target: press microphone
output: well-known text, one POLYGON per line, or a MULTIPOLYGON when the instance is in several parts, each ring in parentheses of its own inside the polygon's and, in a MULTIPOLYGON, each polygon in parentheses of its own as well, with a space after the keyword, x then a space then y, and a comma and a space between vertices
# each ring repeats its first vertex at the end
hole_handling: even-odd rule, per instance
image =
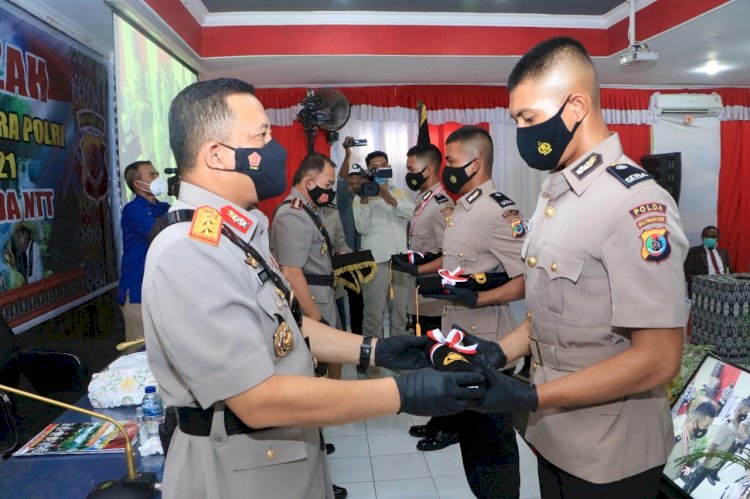
POLYGON ((19 389, 0 384, 0 390, 48 404, 56 406, 93 417, 106 420, 114 425, 124 435, 125 445, 125 454, 127 469, 127 474, 119 480, 110 480, 97 484, 87 497, 92 499, 96 498, 105 499, 129 499, 152 498, 156 492, 161 490, 161 483, 156 482, 156 474, 152 472, 139 473, 136 471, 134 450, 127 433, 120 422, 106 415, 81 408, 19 389))

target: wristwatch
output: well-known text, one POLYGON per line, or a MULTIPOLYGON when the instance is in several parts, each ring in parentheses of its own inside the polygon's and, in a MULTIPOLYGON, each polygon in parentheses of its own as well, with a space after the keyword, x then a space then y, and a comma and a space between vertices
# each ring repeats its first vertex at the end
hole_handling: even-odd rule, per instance
POLYGON ((370 358, 372 347, 371 342, 373 338, 370 336, 366 336, 363 338, 363 342, 360 347, 360 354, 359 363, 357 369, 359 373, 366 373, 368 367, 370 363, 370 358))

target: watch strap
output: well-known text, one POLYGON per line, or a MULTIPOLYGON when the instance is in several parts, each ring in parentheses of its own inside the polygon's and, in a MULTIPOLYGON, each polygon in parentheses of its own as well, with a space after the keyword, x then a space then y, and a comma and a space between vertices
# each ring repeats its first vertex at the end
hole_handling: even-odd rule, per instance
POLYGON ((373 338, 370 336, 364 336, 363 341, 360 347, 360 352, 359 363, 357 367, 358 372, 365 373, 370 363, 370 359, 372 347, 371 342, 373 338))

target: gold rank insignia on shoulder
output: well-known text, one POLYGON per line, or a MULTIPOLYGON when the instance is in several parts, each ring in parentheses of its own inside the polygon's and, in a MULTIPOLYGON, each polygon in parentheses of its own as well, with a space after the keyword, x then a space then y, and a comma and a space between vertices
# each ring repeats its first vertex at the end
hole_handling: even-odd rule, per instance
POLYGON ((243 233, 247 233, 253 223, 253 221, 241 214, 235 209, 228 205, 226 205, 221 208, 220 213, 223 220, 236 229, 243 233))
POLYGON ((297 198, 294 198, 290 204, 290 207, 297 210, 301 210, 303 206, 303 203, 301 199, 297 198))
POLYGON ((477 200, 481 195, 483 191, 479 188, 477 188, 468 195, 466 199, 469 204, 471 204, 477 200))
POLYGON ((293 332, 286 322, 282 322, 274 332, 273 339, 274 350, 277 357, 285 357, 294 347, 294 336, 293 332))
POLYGON ((190 238, 216 246, 218 245, 221 235, 222 220, 219 211, 209 206, 202 206, 197 208, 193 216, 192 222, 189 233, 190 238))

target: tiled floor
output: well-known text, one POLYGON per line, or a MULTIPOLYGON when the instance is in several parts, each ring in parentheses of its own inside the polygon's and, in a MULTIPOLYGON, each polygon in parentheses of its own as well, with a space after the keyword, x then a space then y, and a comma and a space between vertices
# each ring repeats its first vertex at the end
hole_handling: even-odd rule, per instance
MULTIPOLYGON (((337 451, 329 457, 329 461, 333 482, 347 488, 351 499, 469 499, 474 497, 470 490, 464 474, 459 447, 454 445, 440 451, 420 452, 415 447, 418 439, 408 435, 408 428, 414 424, 423 424, 428 418, 400 414, 324 429, 326 441, 335 445, 337 451)), ((521 499, 539 498, 539 488, 536 471, 536 459, 523 441, 519 438, 521 478, 521 499)), ((352 366, 344 366, 343 378, 356 379, 356 373, 352 366)))

